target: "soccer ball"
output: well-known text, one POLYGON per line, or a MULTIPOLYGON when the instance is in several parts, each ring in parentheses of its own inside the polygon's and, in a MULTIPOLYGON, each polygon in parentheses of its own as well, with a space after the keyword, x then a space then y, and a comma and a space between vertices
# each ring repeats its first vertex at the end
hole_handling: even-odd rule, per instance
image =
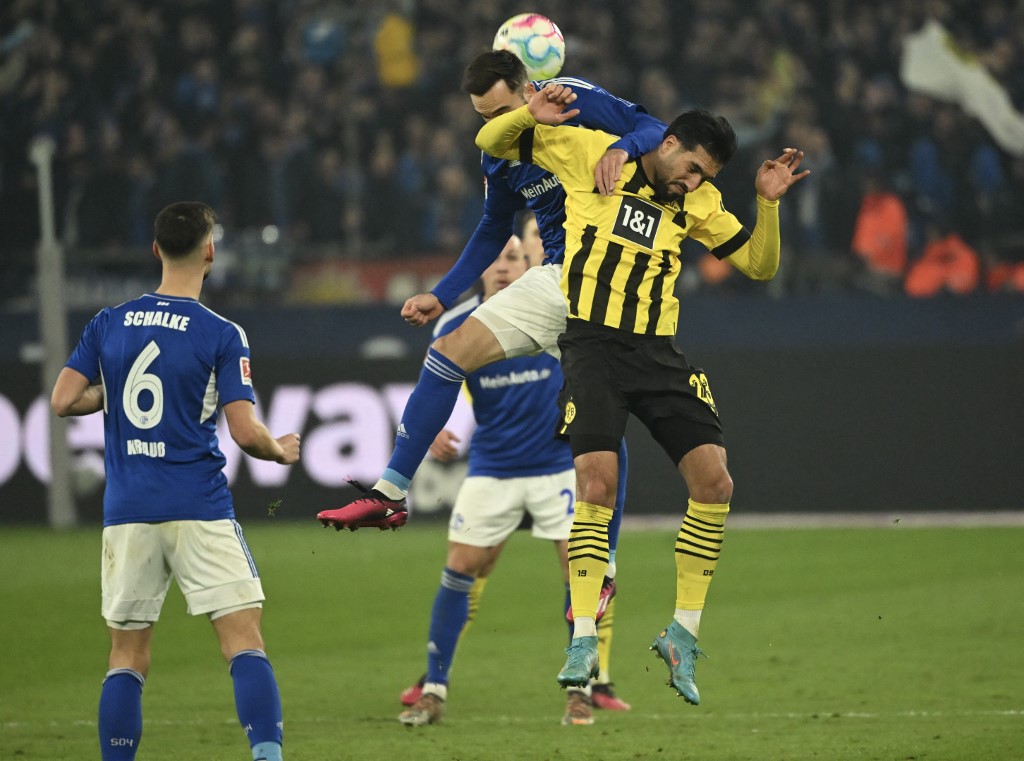
POLYGON ((564 62, 565 46, 563 35, 554 22, 542 15, 534 13, 523 13, 510 18, 501 25, 494 39, 493 50, 510 50, 524 63, 530 80, 540 80, 553 78, 559 73, 564 62))

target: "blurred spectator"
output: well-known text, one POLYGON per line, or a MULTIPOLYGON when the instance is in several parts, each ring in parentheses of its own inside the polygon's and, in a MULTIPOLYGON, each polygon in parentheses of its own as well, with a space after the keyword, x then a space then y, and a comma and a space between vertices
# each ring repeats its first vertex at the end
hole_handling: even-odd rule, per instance
POLYGON ((415 31, 411 22, 397 12, 387 12, 381 22, 374 39, 374 46, 377 58, 378 76, 381 85, 388 88, 401 89, 409 87, 418 79, 420 71, 420 63, 415 50, 415 31))
POLYGON ((863 194, 855 225, 851 249, 864 266, 856 281, 857 285, 871 291, 886 294, 892 292, 902 282, 907 260, 908 232, 908 217, 905 205, 900 197, 885 186, 878 170, 865 173, 863 184, 863 194))
POLYGON ((394 139, 389 131, 382 130, 377 134, 369 157, 363 213, 366 229, 366 236, 376 249, 395 249, 397 238, 392 212, 393 207, 390 199, 397 199, 401 195, 397 171, 397 157, 394 145, 394 139))
MULTIPOLYGON (((37 233, 36 179, 26 151, 33 137, 45 133, 57 142, 54 170, 59 233, 66 244, 87 248, 145 244, 158 203, 185 197, 221 208, 225 226, 238 231, 276 225, 283 241, 337 243, 324 249, 384 258, 458 252, 481 206, 480 175, 472 136, 480 123, 458 88, 464 64, 491 43, 499 22, 523 10, 511 0, 453 3, 448 0, 191 0, 106 0, 99 4, 8 0, 0 8, 0 263, 30 267, 37 233)), ((1024 158, 1009 155, 961 108, 905 91, 899 76, 902 40, 932 17, 956 34, 958 46, 976 56, 1024 111, 1024 6, 1013 0, 815 2, 811 0, 636 0, 632 3, 547 1, 540 10, 557 21, 567 40, 565 75, 588 78, 668 121, 686 107, 703 106, 728 115, 741 139, 740 152, 717 180, 728 197, 752 198, 743 162, 798 142, 815 174, 805 192, 783 212, 784 261, 772 295, 837 287, 852 238, 876 290, 899 292, 905 259, 918 253, 925 219, 940 215, 992 265, 1018 263, 1024 231, 1024 158), (861 199, 857 177, 872 169, 889 192, 861 199)), ((736 208, 744 222, 753 222, 752 209, 736 208)), ((705 284, 717 278, 707 266, 705 284)))
POLYGON ((994 263, 989 267, 986 282, 987 288, 993 292, 1024 294, 1024 262, 1017 262, 999 261, 994 263))
POLYGON ((296 230, 295 238, 302 242, 325 243, 336 243, 343 239, 347 206, 353 185, 340 151, 334 148, 328 148, 311 157, 314 164, 312 181, 305 181, 295 189, 294 197, 297 202, 293 211, 296 230))
POLYGON ((927 240, 920 258, 911 263, 904 284, 907 295, 918 298, 935 296, 944 293, 959 295, 969 294, 977 289, 980 276, 980 262, 978 253, 957 234, 949 230, 947 225, 938 220, 931 220, 927 226, 927 240))

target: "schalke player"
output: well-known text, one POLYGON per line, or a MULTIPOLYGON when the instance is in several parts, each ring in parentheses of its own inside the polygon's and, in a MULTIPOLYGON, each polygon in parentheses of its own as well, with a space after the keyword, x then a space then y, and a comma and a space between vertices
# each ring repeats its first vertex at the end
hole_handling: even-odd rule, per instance
POLYGON ((142 730, 141 696, 149 668, 152 633, 172 578, 177 580, 192 615, 206 615, 212 623, 233 682, 237 714, 257 761, 282 761, 282 709, 276 679, 264 649, 260 626, 263 592, 257 569, 236 520, 216 434, 217 411, 223 406, 231 436, 248 455, 288 465, 299 460, 299 436, 293 433, 274 439, 255 415, 249 346, 243 329, 199 304, 198 297, 214 258, 214 211, 203 203, 182 202, 170 205, 156 216, 153 252, 163 265, 159 289, 116 307, 103 309, 88 325, 54 387, 51 402, 57 415, 84 415, 104 410, 106 480, 102 542, 102 614, 108 625, 112 645, 99 705, 99 736, 103 761, 135 759, 142 730))
MULTIPOLYGON (((565 192, 555 175, 527 162, 499 160, 484 154, 485 213, 455 266, 432 292, 408 299, 401 313, 410 324, 420 326, 436 318, 477 280, 509 239, 516 212, 528 207, 536 216, 546 251, 545 265, 531 269, 520 280, 482 305, 453 332, 438 339, 430 347, 419 381, 409 399, 396 435, 395 449, 384 473, 367 494, 342 508, 321 511, 317 517, 326 526, 355 529, 362 526, 399 527, 408 519, 405 498, 413 475, 451 413, 467 374, 496 361, 546 351, 558 356, 557 337, 565 330, 566 304, 558 285, 564 253, 565 192)), ((571 82, 585 116, 577 124, 624 136, 611 144, 595 169, 594 190, 602 194, 610 192, 625 162, 654 148, 660 141, 666 126, 635 104, 625 101, 582 79, 560 78, 557 82, 571 82)), ((488 51, 477 56, 466 69, 463 86, 478 113, 487 121, 522 106, 533 89, 521 60, 508 51, 488 51)), ((618 473, 626 474, 624 442, 619 449, 618 473)), ((606 577, 613 580, 615 531, 613 523, 611 561, 606 577)), ((603 582, 604 596, 610 595, 610 584, 603 582)))
MULTIPOLYGON (((447 558, 431 614, 426 676, 413 704, 398 717, 402 723, 413 726, 436 723, 442 718, 446 704, 449 675, 459 637, 468 622, 472 593, 493 569, 509 537, 527 517, 534 537, 551 540, 557 551, 568 596, 567 540, 572 522, 575 478, 569 444, 551 435, 559 417, 557 398, 563 380, 558 361, 548 353, 497 362, 467 376, 466 386, 478 425, 469 444, 469 472, 459 491, 449 524, 447 558)), ((483 293, 459 305, 440 320, 434 335, 449 334, 480 305, 521 277, 530 266, 515 236, 482 276, 483 293)), ((590 686, 570 690, 562 724, 584 725, 593 723, 590 686)), ((448 461, 457 454, 452 433, 442 430, 430 451, 437 457, 448 461)), ((601 622, 611 625, 611 614, 601 622)))
MULTIPOLYGON (((592 680, 589 704, 598 709, 620 711, 630 710, 631 706, 616 695, 609 671, 615 604, 615 581, 606 577, 597 614, 597 633, 601 667, 599 676, 592 680)), ((525 212, 520 240, 514 235, 508 245, 519 245, 527 268, 542 264, 544 257, 543 243, 533 213, 525 212)), ((490 559, 479 570, 468 594, 468 610, 459 640, 469 628, 478 610, 489 575, 499 554, 490 552, 490 559)), ((451 431, 444 429, 437 436, 429 451, 439 461, 448 462, 459 456, 458 439, 451 431)), ((464 310, 461 305, 441 318, 434 332, 434 338, 457 327, 482 300, 474 297, 464 310)), ((406 706, 414 706, 421 696, 427 677, 426 673, 401 693, 400 702, 406 706)), ((625 497, 626 477, 619 478, 616 512, 620 517, 625 497)), ((582 723, 578 716, 587 704, 586 699, 574 699, 570 696, 576 716, 566 723, 582 723)), ((528 514, 519 526, 520 530, 532 527, 528 514)), ((567 598, 567 621, 573 623, 571 607, 567 598)), ((528 416, 537 415, 536 411, 524 410, 523 414, 528 416)), ((515 440, 515 436, 505 433, 503 437, 515 440)), ((556 364, 560 378, 562 369, 556 364)))

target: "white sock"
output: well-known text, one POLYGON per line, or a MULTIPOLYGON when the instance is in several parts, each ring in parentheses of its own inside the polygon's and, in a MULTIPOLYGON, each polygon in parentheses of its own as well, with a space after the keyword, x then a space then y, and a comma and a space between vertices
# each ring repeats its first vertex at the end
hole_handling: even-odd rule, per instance
POLYGON ((616 565, 614 561, 608 562, 608 565, 605 574, 606 578, 614 579, 616 572, 616 565))
POLYGON ((432 694, 445 701, 447 697, 447 692, 448 686, 444 684, 426 682, 423 687, 422 694, 432 694))
POLYGON ((589 617, 575 617, 574 624, 573 639, 586 636, 596 636, 597 632, 596 627, 596 619, 589 617))
POLYGON ((373 488, 382 493, 386 497, 391 500, 399 501, 407 496, 407 492, 390 482, 380 478, 375 484, 373 488))
POLYGON ((674 615, 674 620, 690 632, 696 639, 698 637, 699 628, 702 610, 688 610, 676 609, 674 615))

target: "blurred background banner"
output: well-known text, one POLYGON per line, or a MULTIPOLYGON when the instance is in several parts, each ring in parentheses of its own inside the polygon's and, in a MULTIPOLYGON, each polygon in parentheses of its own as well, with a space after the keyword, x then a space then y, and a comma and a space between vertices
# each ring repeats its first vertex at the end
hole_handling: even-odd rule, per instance
MULTIPOLYGON (((397 316, 404 299, 431 288, 456 259, 482 215, 482 181, 474 136, 481 122, 459 85, 466 62, 491 45, 497 26, 523 8, 510 0, 456 4, 441 0, 218 0, 81 3, 11 0, 0 9, 0 521, 46 521, 49 373, 64 360, 39 328, 67 308, 67 341, 73 345, 91 314, 156 287, 160 268, 151 253, 153 218, 170 201, 201 200, 218 210, 216 263, 203 291, 203 303, 245 327, 252 346, 255 384, 272 426, 294 422, 306 438, 306 461, 289 472, 232 458, 229 464, 242 516, 284 499, 278 514, 303 519, 349 498, 344 476, 374 481, 387 458, 395 424, 430 337, 397 316), (47 215, 54 220, 49 250, 63 253, 63 282, 36 262, 47 215), (30 146, 53 144, 44 179, 30 146), (40 195, 52 198, 52 215, 41 214, 40 195)), ((781 203, 782 265, 772 283, 751 283, 695 245, 682 250, 680 346, 709 375, 727 432, 738 510, 1024 510, 1024 367, 1024 6, 1020 2, 740 0, 544 0, 530 9, 555 19, 566 38, 565 75, 590 79, 668 121, 687 108, 704 107, 728 117, 740 139, 740 150, 716 179, 729 209, 753 225, 755 167, 787 145, 803 148, 811 175, 781 203)), ((686 495, 645 431, 632 431, 631 512, 678 512, 686 495)), ((98 418, 67 423, 77 515, 97 521, 102 483, 98 418)), ((419 478, 430 487, 414 498, 424 511, 447 500, 455 467, 419 478)))
MULTIPOLYGON (((1024 315, 1017 300, 1005 299, 951 305, 903 300, 836 300, 828 307, 816 301, 752 302, 738 315, 735 301, 694 300, 682 310, 686 357, 706 370, 725 426, 737 512, 844 512, 983 511, 1018 509, 1024 504, 1021 458, 1024 453, 1024 342, 1020 338, 1024 315)), ((430 334, 405 328, 419 343, 393 343, 385 337, 396 310, 381 307, 353 320, 348 309, 320 310, 312 326, 309 310, 248 310, 236 315, 252 337, 253 375, 261 416, 274 431, 296 431, 303 435, 303 460, 289 469, 243 456, 222 429, 220 439, 240 518, 266 516, 311 521, 319 509, 342 504, 356 495, 345 479, 373 483, 387 463, 400 415, 420 369, 421 346, 430 334)), ((0 366, 0 522, 46 522, 48 395, 40 393, 37 366, 6 356, 0 366)), ((678 514, 685 506, 685 486, 644 428, 630 424, 629 514, 678 514)), ((88 523, 101 519, 103 420, 95 415, 69 419, 68 434, 79 519, 88 523)), ((442 466, 429 458, 414 480, 413 511, 445 516, 464 471, 464 462, 442 466)), ((466 442, 472 429, 472 413, 462 399, 449 425, 466 442)), ((89 317, 75 317, 74 335, 89 317)))
POLYGON ((920 31, 907 36, 904 42, 904 51, 900 72, 903 83, 910 89, 961 106, 967 114, 979 120, 1001 148, 1017 156, 1024 156, 1024 115, 1016 111, 1009 94, 974 55, 958 47, 954 37, 934 19, 928 21, 920 31))

